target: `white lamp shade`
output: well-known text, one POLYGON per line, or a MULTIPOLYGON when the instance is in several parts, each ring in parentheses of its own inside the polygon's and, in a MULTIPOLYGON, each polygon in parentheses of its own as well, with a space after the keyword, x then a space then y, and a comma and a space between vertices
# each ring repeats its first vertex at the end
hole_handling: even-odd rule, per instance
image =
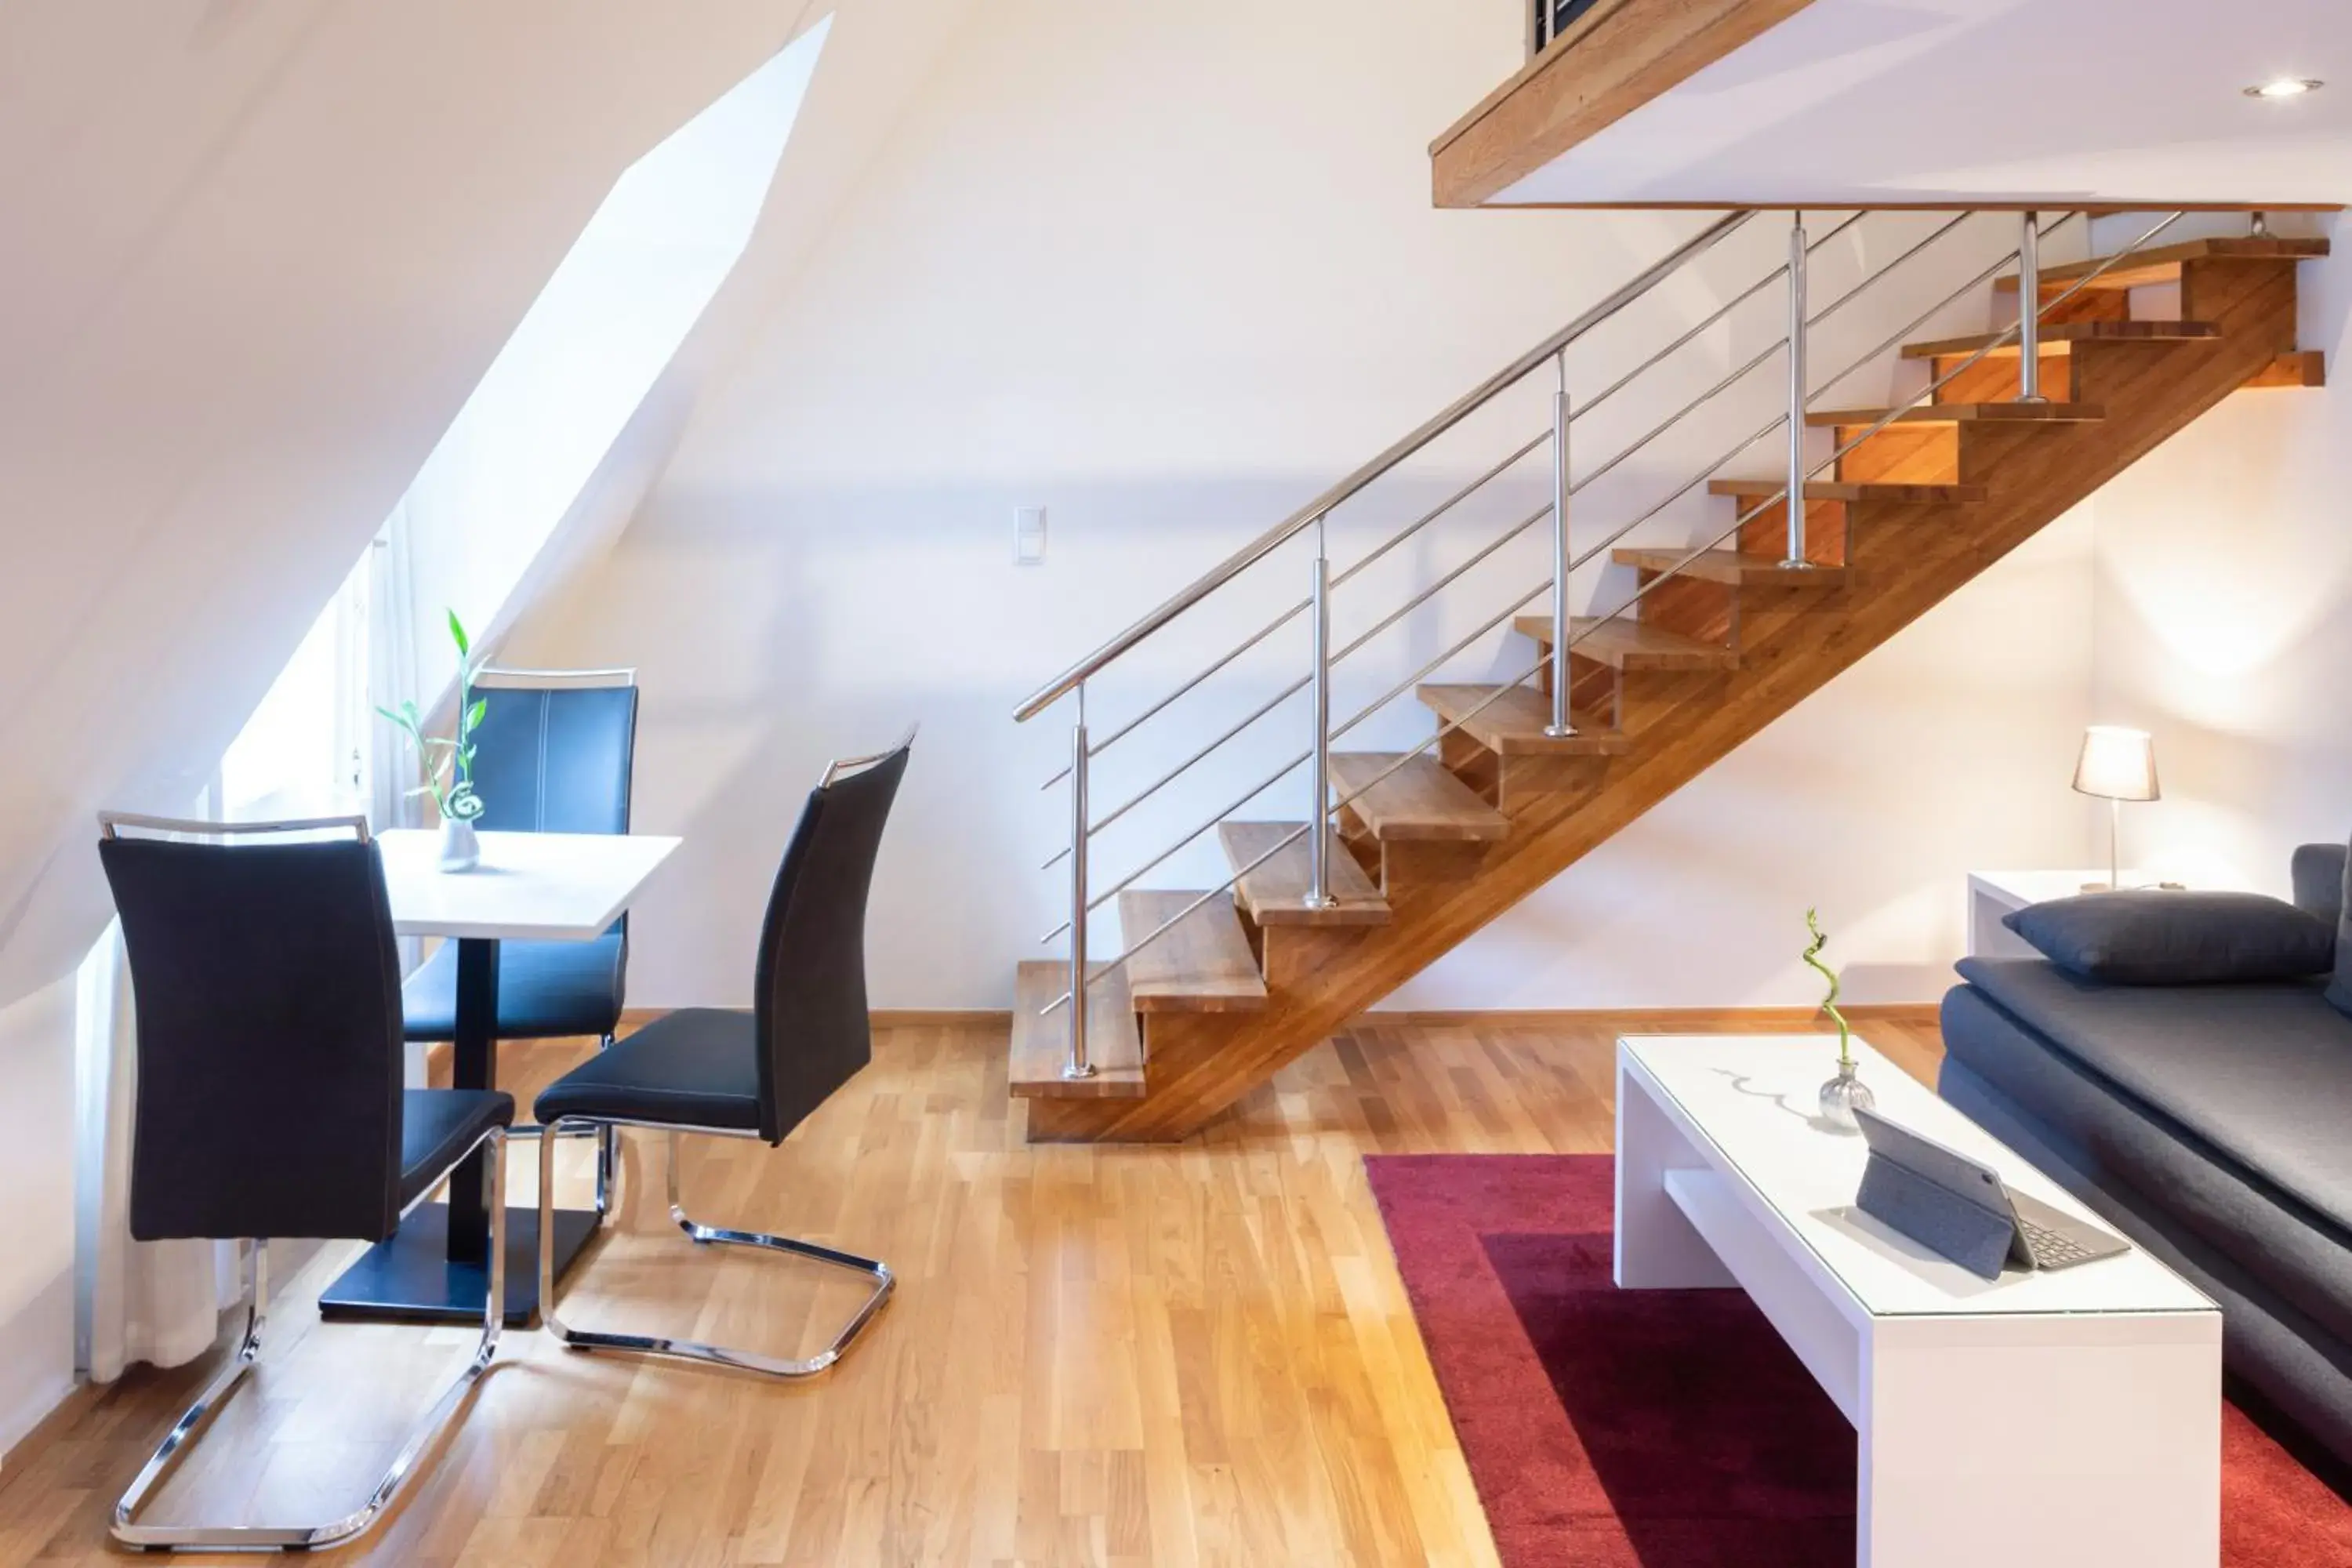
POLYGON ((2160 797, 2150 735, 2147 731, 2115 726, 2092 726, 2087 728, 2072 787, 2084 795, 2116 800, 2150 801, 2160 797))

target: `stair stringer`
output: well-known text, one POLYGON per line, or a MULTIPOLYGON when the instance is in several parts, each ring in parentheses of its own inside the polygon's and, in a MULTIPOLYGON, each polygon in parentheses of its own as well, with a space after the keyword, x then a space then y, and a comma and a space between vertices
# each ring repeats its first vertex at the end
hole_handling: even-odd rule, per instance
POLYGON ((2090 344, 2080 352, 2075 398, 2105 405, 2105 420, 2056 431, 1972 430, 1971 470, 1984 475, 1988 497, 1974 503, 1852 503, 1848 585, 1832 591, 1741 590, 1741 666, 1729 671, 1674 673, 1628 713, 1633 744, 1625 755, 1577 759, 1555 788, 1518 792, 1507 804, 1512 836, 1405 866, 1387 890, 1393 918, 1380 928, 1283 930, 1284 953, 1265 1011, 1247 1015, 1169 1015, 1150 1020, 1147 1095, 1131 1100, 1040 1100, 1028 1103, 1032 1141, 1169 1142, 1183 1139, 1222 1115, 1247 1092, 1590 852, 2248 382, 2295 345, 2295 287, 2293 265, 2198 264, 2184 284, 2201 319, 2224 329, 2215 341, 2090 344))

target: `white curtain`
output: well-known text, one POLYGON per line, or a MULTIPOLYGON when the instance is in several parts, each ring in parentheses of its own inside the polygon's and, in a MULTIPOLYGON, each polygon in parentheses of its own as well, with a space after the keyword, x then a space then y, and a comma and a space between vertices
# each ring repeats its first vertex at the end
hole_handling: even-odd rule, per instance
MULTIPOLYGON (((397 710, 404 700, 421 700, 422 678, 416 652, 415 573, 409 502, 404 497, 373 543, 368 559, 366 616, 366 669, 362 766, 369 819, 375 831, 422 825, 422 800, 408 794, 422 776, 404 733, 376 712, 378 707, 397 710)), ((426 1082, 425 1047, 412 1043, 404 1050, 405 1082, 422 1088, 426 1082)), ((397 939, 401 973, 409 975, 424 960, 423 943, 417 937, 397 939)))
MULTIPOLYGON (((404 497, 375 540, 369 555, 367 620, 367 715, 365 767, 371 823, 376 830, 419 826, 422 820, 421 801, 407 795, 421 776, 404 733, 373 710, 379 707, 397 710, 404 700, 423 701, 416 645, 415 578, 409 503, 404 497)), ((404 952, 404 968, 414 967, 414 955, 404 952)))
POLYGON ((196 1239, 143 1242, 131 1239, 128 1221, 135 1061, 135 1022, 127 962, 119 923, 111 923, 79 971, 77 1003, 77 1360, 92 1380, 110 1383, 134 1362, 170 1367, 194 1360, 215 1344, 221 1310, 241 1297, 237 1245, 196 1239))

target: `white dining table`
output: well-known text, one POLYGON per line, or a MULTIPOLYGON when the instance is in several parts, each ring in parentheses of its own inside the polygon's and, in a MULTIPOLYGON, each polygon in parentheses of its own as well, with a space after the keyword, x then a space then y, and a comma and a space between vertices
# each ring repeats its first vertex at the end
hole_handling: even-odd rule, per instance
MULTIPOLYGON (((452 1084, 459 1089, 496 1088, 499 956, 505 940, 587 942, 610 930, 681 841, 660 835, 483 832, 478 866, 465 871, 440 870, 436 831, 395 829, 378 836, 394 928, 401 935, 442 937, 457 942, 452 1084)), ((320 1298, 322 1316, 436 1321, 478 1321, 488 1286, 490 1226, 484 1167, 478 1154, 452 1173, 446 1204, 422 1205, 404 1219, 396 1236, 370 1248, 320 1298)), ((506 1321, 518 1326, 530 1322, 537 1310, 537 1209, 510 1206, 507 1212, 506 1321)), ((569 1268, 596 1230, 601 1215, 592 1210, 556 1210, 558 1275, 569 1268)))

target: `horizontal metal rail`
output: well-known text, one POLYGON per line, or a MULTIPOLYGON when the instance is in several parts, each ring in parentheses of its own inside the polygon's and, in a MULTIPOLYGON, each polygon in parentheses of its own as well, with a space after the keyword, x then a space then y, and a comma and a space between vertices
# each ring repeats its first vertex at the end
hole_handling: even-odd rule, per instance
MULTIPOLYGON (((1679 424, 1683 420, 1787 348, 1789 340, 1785 332, 1747 361, 1651 429, 1580 480, 1570 489, 1573 494, 1598 480, 1679 424)), ((1870 274, 1808 321, 1808 326, 1816 325, 1853 299, 1874 283, 1885 277, 1944 237, 1972 215, 1964 213, 1940 226, 1934 233, 1912 247, 1876 271, 1870 274)), ((1662 503, 1612 535, 1600 548, 1609 548, 1625 534, 1693 487, 1687 484, 1662 503)), ((1717 468, 1739 452, 1786 423, 1785 415, 1748 441, 1742 442, 1712 466, 1717 468)), ((1809 253, 1819 249, 1865 215, 1857 214, 1808 247, 1809 253)), ((1768 276, 1767 282, 1787 277, 1789 269, 1785 264, 1768 276)), ((1572 564, 1580 566, 1591 559, 1594 552, 1589 551, 1572 564)), ((1937 304, 1939 310, 1958 294, 1937 304)), ((1588 402, 1583 408, 1588 411, 1593 404, 1588 402)))
MULTIPOLYGON (((1087 755, 1090 759, 1133 731, 1226 667, 1311 606, 1310 600, 1301 600, 1172 691, 1129 721, 1101 741, 1089 745, 1087 755)), ((1040 784, 1041 792, 1070 776, 1067 765, 1040 784)))
MULTIPOLYGON (((1972 276, 1886 338, 1857 357, 1843 370, 1813 389, 1812 396, 1817 397, 1889 350, 1900 344, 1933 317, 2021 258, 2020 249, 2011 248, 1986 268, 1972 276)), ((2042 231, 2044 236, 2053 233, 2067 220, 2063 218, 2042 231)))
POLYGON ((1033 694, 1015 710, 1015 720, 1025 721, 1314 522, 1415 454, 1566 348, 1743 226, 1754 214, 1742 209, 1721 217, 1654 263, 1570 323, 1468 392, 1386 450, 1214 567, 1096 651, 1033 694))
MULTIPOLYGON (((1247 715, 1115 809, 1095 820, 1087 830, 1089 837, 1108 828, 1131 810, 1284 702, 1307 687, 1312 678, 1308 676, 1299 678, 1270 698, 1247 715)), ((1040 870, 1050 869, 1072 854, 1068 847, 1062 847, 1039 867, 1040 870)))
MULTIPOLYGON (((1578 405, 1570 418, 1580 418, 1610 399, 1652 368, 1688 344, 1763 289, 1787 278, 1788 267, 1784 262, 1621 377, 1606 388, 1578 405)), ((1808 246, 1809 254, 1822 248, 1869 215, 1866 211, 1858 211, 1808 246)))
POLYGON ((1866 276, 1864 279, 1808 320, 1806 324, 1809 330, 1819 325, 1873 285, 1890 276, 1915 257, 1939 242, 1975 214, 1963 212, 1942 225, 1883 267, 1866 276))
MULTIPOLYGON (((1933 398, 1935 393, 2002 347, 2019 339, 2023 329, 2021 321, 2000 331, 1948 372, 1932 380, 1926 389, 1886 411, 1880 418, 1835 450, 1823 463, 1809 470, 1808 479, 1834 465, 1836 461, 1901 418, 1903 415, 1933 398)), ((2036 311, 2037 318, 2060 306, 2116 265, 2134 255, 2186 216, 2185 208, 2171 214, 2124 248, 2084 273, 2075 283, 2036 311)), ((1997 267, 2021 258, 2021 253, 2014 251, 1997 267)), ((1835 379, 1859 367, 1859 362, 1835 379)))
POLYGON ((1334 589, 1346 583, 1484 486, 1551 440, 1551 432, 1547 429, 1519 447, 1516 451, 1454 493, 1448 500, 1395 534, 1343 572, 1332 577, 1329 586, 1334 589))
MULTIPOLYGON (((1097 820, 1089 829, 1089 836, 1108 826, 1291 697, 1307 689, 1312 675, 1299 678, 1110 812, 1097 820)), ((1552 513, 1549 505, 1538 509, 1433 583, 1331 657, 1330 666, 1336 666, 1413 610, 1552 513)), ((1069 857, 1070 849, 1066 846, 1039 866, 1040 871, 1049 869, 1069 857)))
MULTIPOLYGON (((1394 535, 1347 570, 1333 578, 1328 587, 1336 589, 1551 439, 1549 430, 1534 437, 1394 535)), ((1089 746, 1089 758, 1100 754, 1111 745, 1161 711, 1278 629, 1312 607, 1312 599, 1299 601, 1267 626, 1098 742, 1089 746)), ((1042 783, 1041 790, 1049 789, 1069 776, 1066 765, 1042 783)))

